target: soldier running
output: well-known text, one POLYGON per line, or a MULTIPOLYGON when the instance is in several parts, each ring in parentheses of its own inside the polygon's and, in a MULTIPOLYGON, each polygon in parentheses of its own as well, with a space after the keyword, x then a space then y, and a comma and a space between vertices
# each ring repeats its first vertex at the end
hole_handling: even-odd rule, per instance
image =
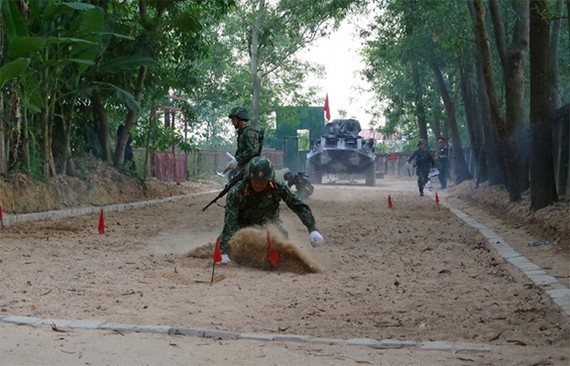
POLYGON ((416 173, 418 177, 417 183, 419 190, 419 195, 424 197, 424 187, 427 182, 430 168, 434 168, 435 163, 432 155, 426 148, 426 143, 424 139, 420 139, 417 145, 418 149, 411 155, 407 162, 408 165, 415 157, 416 161, 415 165, 416 167, 416 173))

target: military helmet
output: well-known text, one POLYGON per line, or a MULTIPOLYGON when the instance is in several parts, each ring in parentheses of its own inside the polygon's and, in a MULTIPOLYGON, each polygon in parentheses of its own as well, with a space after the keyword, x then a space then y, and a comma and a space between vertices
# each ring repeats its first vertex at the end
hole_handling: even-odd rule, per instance
POLYGON ((420 139, 418 142, 417 146, 422 145, 420 144, 426 145, 426 141, 424 139, 420 139))
POLYGON ((230 118, 233 116, 235 116, 241 120, 249 121, 249 113, 248 109, 241 107, 233 107, 228 116, 230 118))
POLYGON ((267 182, 273 180, 275 175, 274 168, 272 162, 268 159, 264 157, 254 157, 249 163, 247 170, 246 178, 252 180, 263 180, 267 182))
POLYGON ((294 177, 294 173, 289 170, 287 170, 284 174, 283 179, 284 177, 284 180, 288 181, 293 179, 294 177))

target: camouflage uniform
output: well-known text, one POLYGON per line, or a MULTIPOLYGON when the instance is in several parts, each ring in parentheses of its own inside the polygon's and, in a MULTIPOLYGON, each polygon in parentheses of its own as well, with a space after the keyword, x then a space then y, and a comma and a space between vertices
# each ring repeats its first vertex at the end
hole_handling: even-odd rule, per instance
POLYGON ((259 153, 259 132, 250 126, 249 127, 246 123, 244 128, 238 128, 237 132, 238 134, 237 145, 238 147, 234 156, 238 164, 238 170, 240 171, 244 170, 250 160, 259 153))
POLYGON ((286 231, 280 227, 279 207, 281 200, 285 202, 290 209, 295 212, 310 233, 316 230, 316 223, 309 206, 302 201, 297 195, 290 191, 285 183, 272 180, 262 192, 255 192, 250 185, 250 181, 246 179, 238 183, 232 188, 228 194, 225 209, 224 225, 221 236, 220 246, 221 252, 225 254, 229 253, 229 241, 236 231, 242 228, 254 225, 262 225, 268 223, 277 224, 286 235, 286 231))
POLYGON ((314 188, 303 173, 299 173, 295 174, 289 171, 284 175, 285 182, 286 181, 289 188, 295 186, 296 192, 301 198, 306 199, 314 192, 314 188))
MULTIPOLYGON (((415 157, 416 161, 416 173, 418 177, 417 183, 419 189, 420 195, 423 195, 423 191, 424 187, 427 182, 430 169, 434 167, 435 163, 432 155, 430 151, 426 149, 418 149, 412 154, 408 160, 408 163, 412 161, 415 157)), ((425 142, 421 139, 419 144, 418 142, 418 146, 423 143, 425 146, 425 142)))
POLYGON ((237 149, 234 155, 237 162, 237 171, 244 171, 247 166, 247 163, 260 152, 260 133, 252 127, 248 125, 250 119, 248 109, 241 107, 234 107, 227 116, 232 119, 238 135, 237 142, 237 149))

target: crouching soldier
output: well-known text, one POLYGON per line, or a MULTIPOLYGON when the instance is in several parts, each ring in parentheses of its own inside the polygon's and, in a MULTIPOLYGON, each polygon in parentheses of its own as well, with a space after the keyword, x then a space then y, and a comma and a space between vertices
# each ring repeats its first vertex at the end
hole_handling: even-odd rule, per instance
POLYGON ((287 233, 281 226, 279 206, 283 200, 290 209, 295 212, 310 234, 310 241, 313 246, 324 245, 324 239, 317 229, 315 220, 309 207, 301 198, 290 190, 285 183, 276 181, 273 165, 270 160, 264 157, 255 157, 248 164, 245 178, 234 186, 228 193, 225 209, 224 225, 220 240, 220 249, 222 253, 222 263, 229 263, 231 255, 229 251, 229 239, 240 229, 255 225, 274 224, 285 234, 287 233))
POLYGON ((314 188, 308 179, 306 175, 302 172, 295 174, 291 171, 287 171, 283 177, 287 184, 289 188, 296 187, 296 192, 300 197, 304 199, 308 199, 310 195, 314 192, 314 188))

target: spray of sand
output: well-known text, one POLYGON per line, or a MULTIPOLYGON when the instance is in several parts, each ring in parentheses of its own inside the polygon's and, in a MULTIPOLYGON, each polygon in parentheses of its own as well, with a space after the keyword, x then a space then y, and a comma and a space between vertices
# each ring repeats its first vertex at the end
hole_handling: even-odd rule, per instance
MULTIPOLYGON (((245 266, 266 270, 297 273, 302 274, 323 272, 322 268, 305 252, 293 243, 286 239, 279 229, 271 225, 263 226, 248 227, 240 230, 233 236, 229 243, 232 262, 245 266), (268 258, 268 243, 278 256, 278 263, 275 268, 268 258)), ((188 256, 200 258, 212 258, 214 247, 215 246, 211 243, 188 252, 188 256)))

